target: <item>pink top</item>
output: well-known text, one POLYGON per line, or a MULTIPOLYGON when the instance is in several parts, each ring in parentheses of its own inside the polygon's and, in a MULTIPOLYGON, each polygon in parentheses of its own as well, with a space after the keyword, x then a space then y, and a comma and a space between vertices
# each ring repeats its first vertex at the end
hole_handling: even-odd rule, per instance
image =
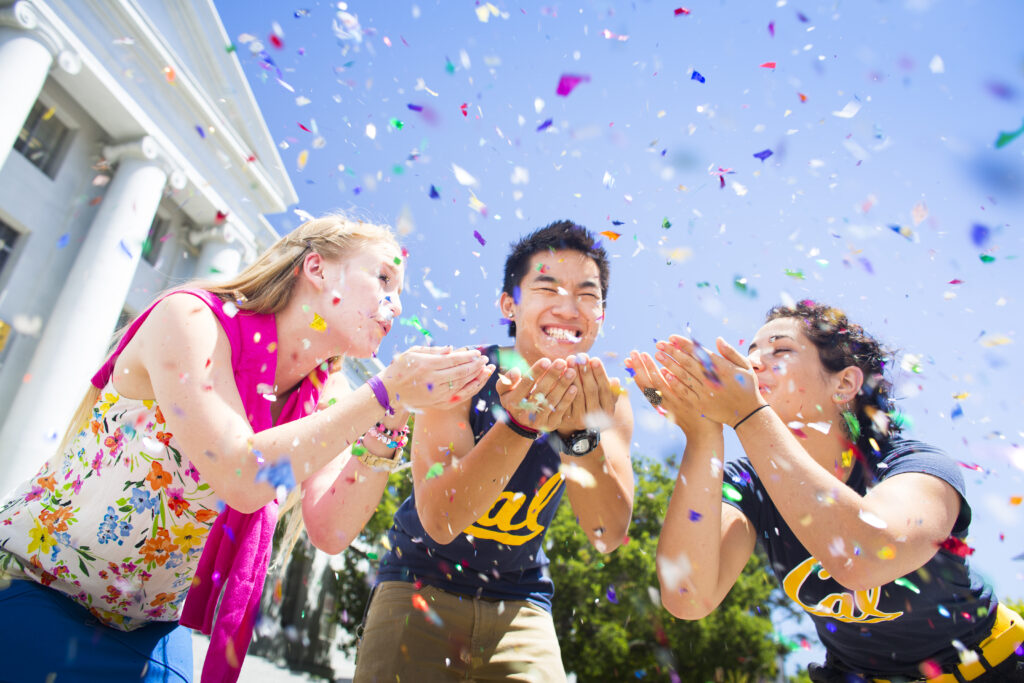
MULTIPOLYGON (((129 631, 151 620, 173 620, 180 615, 180 623, 212 635, 201 681, 236 681, 258 612, 278 511, 276 501, 249 515, 222 505, 191 463, 178 451, 155 402, 126 399, 115 394, 110 380, 116 360, 155 306, 156 301, 131 324, 115 350, 92 379, 93 385, 105 389, 93 410, 96 420, 0 508, 0 569, 13 567, 29 577, 61 590, 88 607, 109 625, 129 631), (87 486, 98 486, 100 506, 84 493, 87 486)), ((230 342, 236 385, 250 425, 256 433, 274 426, 271 410, 276 369, 277 332, 275 315, 225 309, 219 298, 205 290, 178 290, 203 300, 217 317, 230 342)), ((326 364, 312 371, 282 407, 279 422, 288 422, 313 413, 329 372, 326 364)), ((289 463, 262 468, 257 480, 291 481, 289 463)))

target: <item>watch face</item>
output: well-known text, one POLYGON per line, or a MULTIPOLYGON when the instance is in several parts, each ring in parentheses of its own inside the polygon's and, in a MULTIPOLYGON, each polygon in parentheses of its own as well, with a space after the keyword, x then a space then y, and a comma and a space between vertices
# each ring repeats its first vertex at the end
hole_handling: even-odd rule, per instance
POLYGON ((572 444, 571 448, 574 453, 580 454, 584 454, 590 450, 590 439, 585 437, 577 440, 572 444))

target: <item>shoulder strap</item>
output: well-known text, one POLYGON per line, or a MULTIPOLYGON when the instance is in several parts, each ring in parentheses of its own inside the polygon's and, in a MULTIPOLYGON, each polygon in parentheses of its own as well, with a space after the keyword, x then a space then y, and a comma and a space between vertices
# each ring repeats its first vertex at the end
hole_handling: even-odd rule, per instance
POLYGON ((231 345, 233 363, 237 364, 240 352, 238 325, 223 311, 223 304, 218 297, 205 290, 180 289, 168 293, 158 298, 136 317, 121 337, 115 349, 91 379, 92 383, 96 388, 103 388, 110 379, 117 360, 120 354, 131 340, 156 306, 167 297, 174 294, 183 293, 191 294, 206 303, 217 317, 228 336, 231 345))

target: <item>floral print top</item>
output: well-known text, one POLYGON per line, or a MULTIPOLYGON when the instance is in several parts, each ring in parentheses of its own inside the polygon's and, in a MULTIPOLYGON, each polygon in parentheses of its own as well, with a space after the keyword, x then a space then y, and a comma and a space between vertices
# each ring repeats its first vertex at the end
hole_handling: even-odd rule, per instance
POLYGON ((153 621, 177 621, 211 526, 218 513, 218 499, 192 463, 180 453, 156 401, 122 398, 108 381, 93 408, 93 418, 63 452, 57 454, 0 504, 0 576, 34 580, 68 595, 108 626, 129 631, 153 621))

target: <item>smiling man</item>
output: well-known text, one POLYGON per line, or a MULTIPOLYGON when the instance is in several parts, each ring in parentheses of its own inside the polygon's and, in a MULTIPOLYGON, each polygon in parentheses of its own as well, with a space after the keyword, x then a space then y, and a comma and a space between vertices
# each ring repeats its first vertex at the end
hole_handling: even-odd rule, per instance
POLYGON ((414 492, 397 511, 389 536, 391 549, 382 561, 359 649, 355 681, 406 681, 487 680, 562 681, 566 680, 550 610, 554 590, 542 544, 547 529, 566 490, 578 522, 598 551, 611 553, 624 539, 631 516, 634 485, 629 453, 633 414, 616 381, 609 379, 599 359, 587 357, 603 322, 609 270, 607 255, 585 228, 564 220, 540 229, 514 244, 505 265, 504 288, 498 303, 514 340, 513 347, 488 347, 486 353, 499 370, 480 392, 447 409, 426 411, 417 416, 412 449, 414 492))

